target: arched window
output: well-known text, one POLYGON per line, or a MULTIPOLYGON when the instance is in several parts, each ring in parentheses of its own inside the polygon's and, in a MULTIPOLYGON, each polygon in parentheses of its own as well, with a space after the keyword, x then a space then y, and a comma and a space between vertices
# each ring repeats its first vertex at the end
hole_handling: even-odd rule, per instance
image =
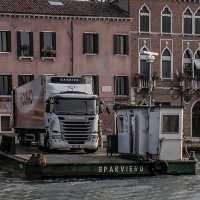
POLYGON ((171 67, 171 54, 170 52, 167 48, 163 51, 162 56, 162 78, 165 79, 170 79, 171 77, 172 72, 171 67))
POLYGON ((192 12, 188 9, 186 9, 183 15, 183 30, 185 34, 192 34, 192 12))
POLYGON ((162 33, 171 33, 171 19, 172 21, 171 17, 171 13, 170 10, 166 7, 165 7, 161 14, 162 16, 162 33))
POLYGON ((198 9, 195 13, 195 34, 200 34, 200 9, 198 9))
POLYGON ((192 51, 189 49, 188 49, 184 52, 183 63, 183 70, 184 74, 191 77, 192 75, 192 51))
POLYGON ((146 6, 143 6, 140 10, 140 31, 143 32, 149 32, 150 28, 149 23, 150 25, 150 16, 149 11, 146 6))
POLYGON ((147 62, 148 56, 149 55, 145 55, 144 56, 143 51, 149 51, 145 48, 143 48, 140 52, 140 74, 145 75, 147 77, 149 77, 149 70, 150 72, 149 68, 150 66, 149 67, 149 62, 147 62))

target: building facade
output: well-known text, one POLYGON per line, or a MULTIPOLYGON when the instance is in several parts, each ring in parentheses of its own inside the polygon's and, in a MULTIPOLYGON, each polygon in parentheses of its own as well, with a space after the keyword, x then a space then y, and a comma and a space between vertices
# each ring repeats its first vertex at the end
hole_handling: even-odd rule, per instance
POLYGON ((184 134, 190 139, 195 141, 200 139, 200 68, 200 2, 191 0, 186 1, 180 0, 171 1, 169 0, 159 0, 155 1, 143 0, 120 1, 120 4, 128 4, 128 6, 123 6, 129 10, 130 15, 133 19, 133 25, 131 33, 131 74, 132 80, 131 85, 135 92, 135 104, 138 105, 160 104, 184 106, 184 134), (158 53, 158 55, 154 55, 153 60, 149 59, 149 55, 144 53, 147 51, 158 53))
MULTIPOLYGON (((127 100, 129 96, 131 66, 131 62, 129 49, 130 43, 130 35, 132 19, 123 11, 115 6, 108 3, 90 2, 84 2, 64 0, 57 1, 51 0, 43 0, 11 1, 1 0, 0 3, 0 97, 0 132, 10 131, 9 125, 12 112, 12 99, 11 94, 13 88, 25 83, 44 74, 49 74, 92 77, 94 93, 98 95, 100 100, 104 101, 107 106, 108 112, 114 102, 119 101, 127 100)), ((113 115, 104 114, 106 130, 111 132, 113 124, 113 115)))

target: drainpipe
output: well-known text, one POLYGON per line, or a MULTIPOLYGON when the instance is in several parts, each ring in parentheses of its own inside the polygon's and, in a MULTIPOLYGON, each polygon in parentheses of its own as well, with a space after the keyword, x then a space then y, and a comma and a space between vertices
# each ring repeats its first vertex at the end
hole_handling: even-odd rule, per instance
POLYGON ((74 66, 73 60, 74 62, 73 57, 73 53, 74 55, 73 49, 74 51, 73 45, 74 47, 73 40, 73 19, 71 19, 71 32, 68 31, 68 35, 71 41, 71 74, 73 77, 74 73, 74 67, 73 64, 74 66))

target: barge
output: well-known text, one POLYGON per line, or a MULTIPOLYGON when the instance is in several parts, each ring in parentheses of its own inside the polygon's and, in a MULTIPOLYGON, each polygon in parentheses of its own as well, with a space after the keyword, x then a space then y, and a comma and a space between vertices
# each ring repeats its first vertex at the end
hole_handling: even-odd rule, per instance
POLYGON ((43 178, 66 177, 85 177, 90 176, 94 177, 127 176, 149 176, 169 174, 178 175, 182 174, 187 175, 196 174, 196 165, 197 161, 195 157, 195 152, 188 153, 186 148, 184 148, 183 121, 183 107, 167 106, 153 106, 149 107, 145 106, 119 105, 114 105, 115 115, 115 121, 116 123, 115 134, 107 136, 107 148, 99 148, 98 151, 92 154, 81 151, 74 152, 66 151, 55 153, 48 153, 38 150, 37 146, 33 147, 23 146, 15 143, 15 137, 4 135, 1 142, 0 155, 0 167, 13 172, 20 177, 34 179, 43 178))
POLYGON ((112 157, 107 148, 100 148, 96 153, 92 154, 87 154, 84 152, 72 152, 68 151, 55 153, 44 153, 37 150, 37 147, 23 147, 16 143, 16 149, 14 154, 7 152, 0 151, 0 167, 4 170, 12 173, 16 176, 23 178, 29 179, 33 179, 73 177, 108 177, 131 176, 143 176, 168 175, 192 175, 196 173, 196 160, 192 158, 179 161, 164 161, 164 165, 160 160, 153 160, 139 157, 136 159, 133 157, 132 159, 132 154, 124 154, 112 153, 112 157))

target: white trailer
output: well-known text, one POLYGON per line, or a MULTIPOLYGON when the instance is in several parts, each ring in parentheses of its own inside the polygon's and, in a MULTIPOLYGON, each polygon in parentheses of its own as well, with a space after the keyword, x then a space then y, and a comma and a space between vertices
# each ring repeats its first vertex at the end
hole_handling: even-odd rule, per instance
POLYGON ((164 160, 182 160, 183 134, 183 107, 173 106, 155 106, 149 107, 145 106, 119 105, 115 105, 114 108, 115 112, 116 126, 116 133, 118 136, 118 153, 129 153, 139 155, 150 155, 152 158, 164 160))
POLYGON ((44 148, 48 151, 55 149, 84 149, 85 152, 90 153, 95 152, 98 147, 98 124, 99 118, 97 106, 97 96, 93 94, 91 80, 85 79, 84 77, 60 76, 41 76, 41 77, 16 88, 13 92, 13 128, 19 135, 19 140, 21 144, 29 144, 32 142, 37 142, 39 148, 44 148))

